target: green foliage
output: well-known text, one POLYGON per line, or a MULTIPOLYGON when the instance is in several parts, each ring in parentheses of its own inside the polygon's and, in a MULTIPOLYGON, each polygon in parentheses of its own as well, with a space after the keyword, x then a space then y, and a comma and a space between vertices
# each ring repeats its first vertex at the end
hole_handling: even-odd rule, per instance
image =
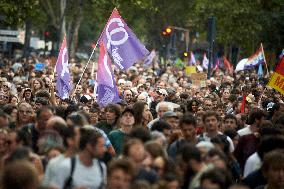
MULTIPOLYGON (((96 41, 104 27, 114 7, 117 7, 121 15, 129 26, 142 41, 150 49, 154 48, 159 49, 163 44, 164 40, 160 32, 168 25, 186 28, 193 32, 199 32, 201 41, 206 39, 208 17, 212 16, 216 16, 217 39, 217 43, 228 46, 233 44, 243 49, 243 53, 250 54, 258 47, 261 41, 267 49, 277 50, 283 48, 284 40, 284 4, 283 0, 201 0, 84 0, 84 14, 79 33, 79 47, 96 41)), ((31 18, 33 24, 36 30, 43 30, 48 26, 59 29, 60 7, 60 0, 1 0, 0 14, 6 16, 5 24, 11 26, 16 26, 23 25, 26 18, 31 18), (46 11, 49 6, 53 12, 54 16, 50 18, 50 12, 46 11)), ((77 4, 78 0, 67 0, 66 23, 71 22, 76 14, 77 4)))
POLYGON ((24 23, 27 18, 35 19, 36 18, 38 13, 37 10, 39 10, 39 4, 38 0, 12 0, 14 1, 8 0, 1 0, 1 4, 0 9, 1 15, 5 16, 5 18, 3 21, 3 25, 12 27, 23 26, 24 23))

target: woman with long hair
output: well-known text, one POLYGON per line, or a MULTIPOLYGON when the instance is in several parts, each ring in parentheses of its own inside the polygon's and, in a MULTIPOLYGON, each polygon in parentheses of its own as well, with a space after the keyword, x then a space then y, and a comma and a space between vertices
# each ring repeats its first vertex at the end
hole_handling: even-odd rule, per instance
POLYGON ((134 115, 135 121, 135 126, 147 127, 148 123, 152 120, 153 120, 153 117, 150 111, 148 104, 145 102, 137 101, 133 106, 134 115))
POLYGON ((34 78, 36 79, 33 79, 31 84, 32 94, 33 94, 35 95, 37 91, 41 90, 39 89, 44 89, 45 87, 45 85, 43 81, 41 80, 43 79, 38 78, 34 78))

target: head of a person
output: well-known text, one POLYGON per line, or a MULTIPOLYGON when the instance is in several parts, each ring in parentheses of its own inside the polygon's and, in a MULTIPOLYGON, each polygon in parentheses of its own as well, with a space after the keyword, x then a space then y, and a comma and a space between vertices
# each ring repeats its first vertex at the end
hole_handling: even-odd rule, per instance
POLYGON ((127 126, 125 127, 133 126, 135 122, 134 115, 134 113, 132 109, 127 107, 122 113, 120 119, 120 124, 123 126, 127 126))
POLYGON ((19 100, 17 96, 13 95, 11 95, 9 100, 9 104, 10 103, 14 105, 18 105, 19 100))
POLYGON ((228 99, 230 95, 230 90, 226 88, 227 89, 224 89, 222 96, 222 97, 224 100, 228 100, 228 99))
POLYGON ((187 168, 195 172, 195 173, 199 171, 200 164, 204 162, 203 161, 202 158, 201 153, 197 147, 195 145, 191 144, 185 144, 185 145, 181 147, 180 151, 177 153, 181 154, 182 159, 185 164, 186 166, 187 164, 187 168))
POLYGON ((224 129, 234 129, 236 130, 238 125, 237 124, 237 119, 235 115, 231 114, 227 114, 226 116, 225 114, 224 121, 224 129))
POLYGON ((162 120, 158 120, 160 121, 156 121, 155 124, 154 122, 151 128, 151 132, 156 131, 163 133, 164 135, 167 139, 169 141, 171 134, 171 129, 172 131, 171 125, 166 122, 162 120))
POLYGON ((146 157, 146 153, 144 145, 141 140, 137 139, 130 139, 124 144, 123 149, 123 156, 128 158, 130 159, 137 164, 141 164, 146 157))
POLYGON ((266 113, 262 110, 257 108, 253 109, 252 109, 249 115, 248 120, 248 124, 251 125, 256 125, 258 127, 260 126, 263 121, 264 121, 266 117, 266 113))
POLYGON ((191 114, 186 114, 180 119, 179 126, 181 129, 184 139, 189 142, 194 142, 196 138, 196 129, 197 123, 195 117, 191 114))
POLYGON ((33 107, 35 111, 36 111, 41 108, 45 106, 49 105, 49 101, 42 97, 37 97, 35 101, 34 107, 33 107))
POLYGON ((9 124, 9 118, 8 113, 7 115, 4 111, 0 110, 0 124, 2 128, 8 128, 9 124))
POLYGON ((37 127, 38 131, 42 131, 46 129, 47 122, 54 114, 53 115, 53 111, 52 107, 47 106, 37 110, 36 115, 36 129, 37 127))
POLYGON ((145 94, 141 93, 143 94, 139 94, 137 98, 137 101, 146 102, 147 104, 148 98, 145 94))
POLYGON ((134 95, 133 96, 133 92, 129 89, 125 90, 123 93, 123 97, 124 101, 128 102, 126 103, 131 103, 132 100, 134 95))
POLYGON ((178 127, 179 118, 177 114, 178 113, 176 113, 172 111, 169 111, 165 112, 161 118, 163 120, 168 123, 171 127, 172 128, 174 129, 178 127))
POLYGON ((44 76, 43 81, 45 85, 45 88, 49 88, 52 82, 50 78, 49 77, 45 77, 44 76))
POLYGON ((174 109, 173 107, 170 103, 166 102, 161 102, 157 104, 156 109, 157 114, 159 118, 163 118, 162 117, 165 112, 172 111, 172 113, 174 109))
POLYGON ((223 169, 214 168, 205 172, 201 175, 200 184, 201 188, 216 189, 226 189, 232 184, 232 180, 231 176, 229 172, 223 169))
POLYGON ((116 123, 118 120, 120 116, 121 112, 119 105, 115 104, 108 104, 105 109, 105 114, 107 123, 112 124, 116 124, 116 123))
POLYGON ((11 117, 11 121, 15 121, 17 120, 18 110, 17 106, 12 104, 7 104, 3 106, 3 112, 4 112, 10 116, 11 117))
POLYGON ((136 170, 135 166, 131 160, 125 159, 118 159, 110 162, 108 166, 107 189, 129 189, 134 178, 136 174, 136 170))
POLYGON ((84 151, 88 153, 92 158, 102 158, 106 150, 105 147, 105 140, 103 136, 100 133, 93 129, 87 128, 82 128, 81 127, 80 132, 79 151, 84 151))
POLYGON ((194 113, 198 111, 198 107, 200 104, 200 102, 196 99, 192 99, 194 100, 190 100, 187 104, 187 110, 190 112, 194 113))
POLYGON ((83 88, 82 85, 78 84, 76 87, 76 92, 77 94, 81 94, 83 92, 83 88))
POLYGON ((156 102, 160 102, 164 101, 164 100, 168 94, 166 90, 164 89, 159 89, 156 91, 155 100, 156 102))
POLYGON ((134 104, 132 109, 133 109, 135 121, 135 125, 142 125, 145 120, 147 120, 150 113, 149 107, 147 103, 138 101, 134 104))
POLYGON ((4 81, 1 88, 5 93, 9 91, 11 87, 11 83, 10 83, 6 81, 5 83, 4 81))
POLYGON ((150 140, 151 138, 151 134, 148 128, 143 127, 139 126, 137 127, 133 127, 130 132, 128 136, 129 136, 129 138, 133 139, 137 139, 143 142, 144 143, 150 140))
POLYGON ((278 149, 284 149, 284 137, 280 135, 269 135, 262 137, 262 138, 259 145, 257 149, 257 152, 261 160, 263 160, 264 156, 269 152, 278 149))
POLYGON ((30 104, 26 103, 21 103, 18 107, 18 123, 24 125, 28 123, 30 123, 31 119, 32 119, 34 111, 33 110, 32 106, 30 104))
POLYGON ((93 100, 93 98, 89 95, 86 94, 82 96, 81 95, 80 102, 82 106, 88 108, 86 107, 91 108, 93 100))
POLYGON ((46 155, 49 150, 53 148, 63 148, 63 139, 56 131, 52 130, 46 130, 42 132, 37 142, 37 145, 39 149, 39 154, 46 155))
POLYGON ((27 161, 16 161, 14 162, 9 164, 5 166, 1 175, 1 186, 6 189, 13 189, 17 188, 28 189, 37 189, 39 185, 39 180, 38 173, 34 166, 34 165, 27 161))
POLYGON ((47 122, 46 127, 48 129, 56 129, 58 127, 67 127, 67 123, 66 122, 62 117, 56 115, 52 116, 47 122))
POLYGON ((32 82, 32 87, 35 92, 43 88, 44 88, 44 84, 42 80, 38 78, 35 78, 32 82))
POLYGON ((93 108, 90 108, 89 112, 90 122, 91 125, 96 125, 98 123, 99 111, 100 111, 99 108, 95 107, 91 107, 93 108))
POLYGON ((88 121, 86 117, 81 113, 77 112, 73 112, 73 113, 67 116, 66 120, 67 126, 75 126, 82 127, 88 124, 88 121))
POLYGON ((284 163, 283 165, 284 157, 284 151, 283 149, 281 150, 275 150, 268 153, 264 156, 262 168, 262 172, 264 176, 267 180, 268 186, 268 188, 284 188, 284 163))
POLYGON ((220 116, 218 112, 214 111, 206 111, 203 117, 203 121, 206 127, 206 132, 218 132, 220 121, 220 116))
POLYGON ((26 100, 31 100, 33 97, 32 90, 30 88, 26 88, 23 93, 23 98, 26 100))
POLYGON ((0 91, 0 105, 3 105, 9 103, 9 96, 2 91, 0 91))
POLYGON ((124 85, 124 90, 130 90, 131 89, 133 85, 131 81, 126 81, 124 85))
POLYGON ((240 137, 235 129, 232 129, 228 128, 230 129, 225 129, 223 133, 225 134, 223 135, 229 136, 232 141, 235 148, 238 144, 239 139, 240 137))

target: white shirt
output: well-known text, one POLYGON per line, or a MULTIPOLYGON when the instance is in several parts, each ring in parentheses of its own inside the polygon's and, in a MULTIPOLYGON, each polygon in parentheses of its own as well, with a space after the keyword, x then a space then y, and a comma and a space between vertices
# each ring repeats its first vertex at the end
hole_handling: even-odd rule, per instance
MULTIPOLYGON (((228 141, 230 145, 229 149, 231 153, 234 152, 234 146, 232 141, 230 137, 226 136, 226 140, 228 141)), ((211 138, 208 137, 207 133, 205 133, 200 137, 204 138, 205 141, 211 142, 211 138)), ((222 132, 218 132, 218 134, 223 135, 223 133, 222 132)))
MULTIPOLYGON (((100 162, 103 168, 103 175, 102 175, 98 160, 94 158, 92 166, 88 167, 82 164, 77 155, 76 157, 76 161, 73 174, 73 179, 72 186, 75 187, 85 187, 89 189, 98 189, 100 186, 102 182, 106 183, 106 167, 104 163, 100 162)), ((61 162, 57 167, 57 169, 53 176, 51 177, 50 182, 50 186, 58 187, 59 189, 63 189, 66 179, 70 176, 71 166, 71 158, 67 158, 62 161, 61 162)))
POLYGON ((248 126, 244 128, 237 131, 237 133, 240 135, 238 136, 243 136, 247 135, 252 134, 252 132, 250 128, 250 125, 248 125, 248 126))
POLYGON ((256 170, 260 168, 262 164, 261 160, 257 152, 254 153, 250 156, 249 157, 247 160, 245 164, 244 171, 244 177, 248 176, 251 173, 256 170))
POLYGON ((62 154, 61 154, 56 157, 50 160, 47 165, 43 181, 42 185, 47 187, 50 186, 50 182, 53 175, 54 177, 54 175, 58 168, 57 167, 61 162, 62 161, 66 159, 69 159, 67 158, 62 154))

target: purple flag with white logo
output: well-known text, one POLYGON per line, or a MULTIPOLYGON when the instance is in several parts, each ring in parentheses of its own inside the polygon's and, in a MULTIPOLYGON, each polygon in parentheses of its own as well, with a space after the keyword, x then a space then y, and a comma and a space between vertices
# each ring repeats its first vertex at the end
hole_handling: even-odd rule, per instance
POLYGON ((107 53, 103 44, 100 44, 100 51, 98 64, 97 77, 97 100, 100 107, 104 107, 110 103, 116 103, 120 101, 120 99, 118 93, 111 66, 110 59, 107 53))
POLYGON ((149 51, 145 47, 139 40, 121 17, 118 12, 116 8, 115 8, 112 13, 107 23, 99 40, 99 45, 102 41, 106 49, 112 58, 116 66, 117 67, 122 70, 125 70, 130 67, 135 63, 140 60, 142 60, 145 56, 149 54, 149 51))
POLYGON ((60 50, 56 64, 55 70, 57 74, 56 91, 57 89, 58 96, 62 99, 64 99, 69 98, 69 94, 72 89, 72 86, 70 80, 70 75, 68 65, 68 54, 66 42, 66 37, 64 37, 60 50))

